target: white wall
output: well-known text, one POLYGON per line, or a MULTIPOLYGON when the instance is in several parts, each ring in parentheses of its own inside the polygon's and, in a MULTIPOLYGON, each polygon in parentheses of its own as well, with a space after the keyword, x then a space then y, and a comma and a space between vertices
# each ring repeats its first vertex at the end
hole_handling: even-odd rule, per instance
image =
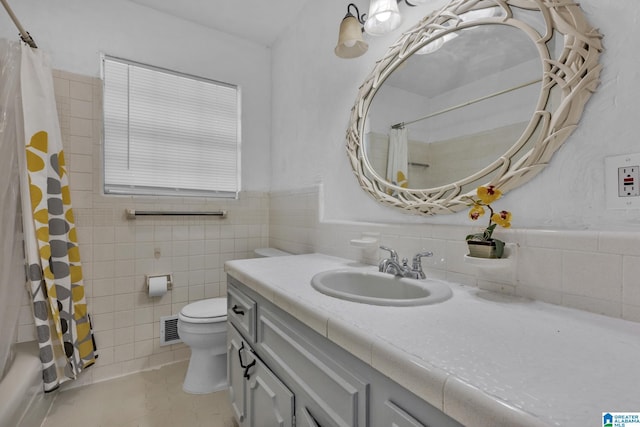
MULTIPOLYGON (((87 76, 98 77, 100 72, 99 54, 103 53, 199 76, 239 85, 242 91, 242 190, 264 191, 269 189, 270 150, 269 145, 271 122, 270 50, 266 47, 163 14, 129 1, 117 0, 102 1, 96 0, 21 0, 9 2, 24 27, 34 38, 39 47, 50 54, 53 68, 87 76)), ((0 10, 0 37, 16 40, 18 32, 4 10, 0 10)))
MULTIPOLYGON (((360 188, 353 176, 345 151, 345 134, 351 109, 359 86, 394 39, 399 36, 400 30, 381 38, 366 37, 370 44, 369 51, 362 57, 349 60, 338 58, 333 53, 340 21, 346 11, 346 3, 338 0, 309 2, 300 20, 282 37, 273 49, 273 77, 272 190, 288 190, 323 183, 325 192, 324 219, 342 220, 433 223, 438 224, 469 224, 465 213, 427 218, 415 218, 377 204, 360 188)), ((527 184, 504 197, 499 207, 514 211, 514 227, 576 229, 639 229, 640 211, 607 211, 604 199, 604 157, 612 155, 640 152, 637 136, 637 94, 640 88, 638 50, 640 46, 640 4, 635 0, 585 0, 580 2, 588 20, 604 34, 605 53, 600 57, 604 68, 601 74, 602 83, 587 105, 579 127, 556 154, 548 168, 527 184)), ((411 9, 402 4, 401 10, 407 17, 403 29, 445 2, 435 1, 411 9)))

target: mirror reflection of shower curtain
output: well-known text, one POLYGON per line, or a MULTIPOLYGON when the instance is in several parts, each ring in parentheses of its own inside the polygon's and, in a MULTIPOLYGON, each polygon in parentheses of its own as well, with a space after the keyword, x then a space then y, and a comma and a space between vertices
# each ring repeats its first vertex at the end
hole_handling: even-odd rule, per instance
POLYGON ((19 68, 20 48, 19 43, 0 39, 0 237, 0 356, 0 377, 2 377, 10 359, 12 346, 16 340, 20 306, 25 292, 24 285, 24 263, 19 202, 18 155, 16 141, 22 133, 17 125, 20 113, 19 96, 19 68))
POLYGON ((399 128, 393 128, 390 130, 389 145, 387 163, 387 173, 386 180, 396 185, 404 188, 408 188, 408 130, 403 127, 399 128))
POLYGON ((22 44, 20 74, 24 128, 24 138, 19 143, 19 148, 25 155, 20 156, 20 181, 28 280, 31 292, 36 330, 42 364, 45 391, 55 390, 62 382, 76 378, 81 371, 95 362, 93 335, 85 299, 81 263, 64 155, 53 87, 52 73, 47 55, 39 49, 34 49, 22 44))

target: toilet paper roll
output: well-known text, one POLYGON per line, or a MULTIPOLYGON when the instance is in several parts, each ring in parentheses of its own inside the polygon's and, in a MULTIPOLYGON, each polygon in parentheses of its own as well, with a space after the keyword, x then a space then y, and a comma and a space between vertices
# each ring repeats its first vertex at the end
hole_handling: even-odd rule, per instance
POLYGON ((168 276, 158 276, 154 277, 149 277, 148 282, 148 291, 150 297, 155 297, 162 296, 167 293, 168 285, 168 276))

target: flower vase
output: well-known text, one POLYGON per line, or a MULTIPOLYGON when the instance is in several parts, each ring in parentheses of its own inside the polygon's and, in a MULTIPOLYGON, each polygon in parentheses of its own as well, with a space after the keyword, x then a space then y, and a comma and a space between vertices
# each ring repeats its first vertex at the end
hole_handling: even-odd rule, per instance
POLYGON ((503 248, 498 248, 495 240, 486 241, 472 240, 468 240, 467 242, 470 256, 478 258, 501 258, 503 254, 503 248))

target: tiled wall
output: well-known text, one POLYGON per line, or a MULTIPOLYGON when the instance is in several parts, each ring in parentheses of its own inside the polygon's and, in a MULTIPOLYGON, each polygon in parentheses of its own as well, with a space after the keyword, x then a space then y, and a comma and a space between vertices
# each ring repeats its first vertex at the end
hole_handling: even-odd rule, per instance
MULTIPOLYGON (((189 357, 189 349, 182 344, 160 347, 159 316, 175 314, 188 302, 226 294, 226 286, 223 265, 226 260, 250 257, 254 248, 268 245, 268 193, 241 193, 239 200, 220 199, 213 201, 197 198, 170 198, 103 196, 101 188, 101 80, 58 71, 53 74, 64 149, 70 177, 71 196, 76 220, 89 311, 92 317, 99 357, 95 366, 87 370, 72 387, 157 366, 189 357), (224 219, 213 217, 142 217, 128 221, 124 214, 126 208, 157 210, 228 210, 228 216, 224 219), (145 291, 145 274, 173 273, 174 288, 162 297, 150 298, 145 291)), ((20 318, 19 341, 34 340, 34 330, 30 307, 26 297, 20 318)))
POLYGON ((504 240, 513 245, 511 258, 495 267, 478 267, 465 262, 464 256, 467 252, 464 236, 477 231, 470 226, 362 224, 329 222, 319 218, 321 191, 317 188, 271 193, 269 242, 271 246, 296 253, 320 252, 352 259, 375 265, 387 253, 375 249, 368 251, 350 245, 350 240, 361 238, 363 232, 380 233, 380 244, 395 248, 401 257, 411 257, 421 249, 434 251, 434 258, 423 258, 423 265, 428 276, 451 280, 463 284, 538 300, 638 322, 640 318, 640 233, 628 233, 597 231, 564 231, 513 229, 495 232, 504 240))

